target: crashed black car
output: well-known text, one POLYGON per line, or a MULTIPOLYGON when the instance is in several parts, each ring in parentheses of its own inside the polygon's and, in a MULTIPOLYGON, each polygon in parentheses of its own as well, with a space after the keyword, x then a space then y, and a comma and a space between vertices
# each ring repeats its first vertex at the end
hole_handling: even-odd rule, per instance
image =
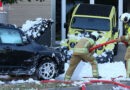
POLYGON ((16 28, 11 25, 6 25, 0 24, 0 74, 5 75, 17 75, 15 76, 24 75, 35 75, 39 78, 37 79, 50 79, 55 77, 59 75, 60 74, 64 73, 64 61, 62 58, 62 56, 58 51, 51 49, 48 48, 38 44, 34 41, 27 37, 20 29, 16 28))

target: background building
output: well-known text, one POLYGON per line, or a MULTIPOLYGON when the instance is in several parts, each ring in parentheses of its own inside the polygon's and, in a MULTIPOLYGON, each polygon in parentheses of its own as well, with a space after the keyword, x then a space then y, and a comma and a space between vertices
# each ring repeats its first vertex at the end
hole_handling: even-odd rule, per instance
POLYGON ((47 18, 47 19, 51 18, 51 0, 45 0, 44 2, 40 2, 35 0, 33 0, 30 2, 26 1, 28 0, 24 0, 21 2, 17 2, 19 3, 13 4, 8 6, 8 23, 11 24, 17 24, 15 25, 20 26, 25 23, 26 20, 34 20, 39 17, 43 18, 47 18))
MULTIPOLYGON (((43 2, 37 2, 36 0, 32 0, 32 2, 28 2, 27 0, 23 0, 23 2, 18 2, 17 4, 13 4, 8 6, 8 19, 7 19, 9 24, 17 24, 15 25, 20 26, 24 24, 26 20, 34 20, 39 17, 44 18, 48 18, 46 19, 52 18, 54 21, 54 23, 52 27, 52 41, 55 45, 55 41, 58 41, 66 38, 66 34, 68 30, 67 31, 64 27, 64 23, 69 23, 69 21, 71 17, 71 13, 74 7, 75 6, 80 3, 100 4, 113 5, 116 7, 118 17, 116 18, 119 19, 120 14, 121 15, 124 12, 130 12, 130 0, 46 0, 43 2)), ((120 22, 118 22, 119 26, 121 33, 120 31, 120 36, 121 36, 123 32, 122 33, 123 28, 122 26, 122 22, 119 21, 121 20, 117 20, 120 22)))

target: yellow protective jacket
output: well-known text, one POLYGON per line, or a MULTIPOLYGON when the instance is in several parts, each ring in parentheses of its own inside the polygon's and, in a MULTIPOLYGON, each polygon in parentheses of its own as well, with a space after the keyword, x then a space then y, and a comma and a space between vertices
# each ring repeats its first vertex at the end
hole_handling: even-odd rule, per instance
POLYGON ((129 24, 125 24, 125 34, 130 33, 130 25, 129 24))
POLYGON ((130 33, 127 34, 127 35, 120 37, 121 42, 122 41, 126 41, 128 44, 127 50, 125 56, 125 60, 129 60, 130 58, 130 33))
MULTIPOLYGON (((94 46, 95 46, 94 40, 90 38, 82 38, 82 40, 81 38, 75 46, 73 50, 74 52, 74 54, 88 54, 89 53, 89 49, 93 47, 94 46)), ((94 52, 95 51, 91 52, 94 53, 94 52)))

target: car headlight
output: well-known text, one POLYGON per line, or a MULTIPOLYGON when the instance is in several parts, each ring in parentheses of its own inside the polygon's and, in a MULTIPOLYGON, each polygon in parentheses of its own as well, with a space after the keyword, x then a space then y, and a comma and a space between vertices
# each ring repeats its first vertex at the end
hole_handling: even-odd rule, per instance
POLYGON ((74 48, 75 44, 74 42, 71 42, 70 45, 71 48, 74 48))
POLYGON ((75 36, 79 35, 77 34, 79 33, 75 33, 75 36))

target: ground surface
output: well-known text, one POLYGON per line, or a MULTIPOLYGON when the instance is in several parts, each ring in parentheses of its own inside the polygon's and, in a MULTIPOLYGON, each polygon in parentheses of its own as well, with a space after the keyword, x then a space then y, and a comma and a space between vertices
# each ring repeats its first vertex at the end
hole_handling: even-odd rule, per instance
POLYGON ((116 56, 114 56, 114 61, 124 61, 125 51, 126 53, 126 48, 124 44, 119 44, 118 48, 118 52, 116 56))
MULTIPOLYGON (((60 84, 47 83, 45 84, 40 84, 40 81, 36 81, 28 78, 31 78, 29 77, 18 77, 8 78, 7 80, 8 75, 7 77, 0 77, 1 78, 0 82, 1 81, 0 83, 4 83, 0 85, 0 90, 43 90, 43 89, 44 88, 44 90, 62 90, 66 90, 65 86, 66 87, 67 87, 68 90, 81 90, 81 88, 79 87, 74 87, 70 85, 67 86, 63 84, 58 85, 60 84), (45 89, 46 88, 48 88, 48 89, 45 89), (54 88, 55 86, 55 89, 54 88), (52 88, 50 89, 49 88, 52 88)), ((86 88, 88 90, 95 90, 95 88, 99 88, 100 85, 100 89, 96 89, 99 90, 111 90, 109 89, 113 90, 129 90, 127 89, 122 88, 124 89, 122 89, 118 86, 115 85, 115 86, 112 84, 107 84, 106 87, 103 86, 106 84, 102 84, 98 85, 94 84, 95 85, 87 85, 86 88), (116 87, 115 89, 112 87, 116 87), (117 89, 118 87, 119 87, 119 89, 117 89), (107 88, 105 89, 103 88, 107 88)), ((114 55, 114 60, 115 62, 124 61, 124 57, 126 49, 124 45, 125 44, 119 44, 118 51, 117 55, 115 57, 114 55)), ((80 72, 82 68, 78 68, 77 70, 77 74, 74 75, 72 79, 73 80, 75 80, 76 76, 77 77, 80 72)), ((62 77, 57 77, 56 80, 58 81, 62 81, 64 80, 64 76, 62 77)), ((130 82, 129 81, 126 83, 124 83, 122 84, 129 85, 130 82)))

